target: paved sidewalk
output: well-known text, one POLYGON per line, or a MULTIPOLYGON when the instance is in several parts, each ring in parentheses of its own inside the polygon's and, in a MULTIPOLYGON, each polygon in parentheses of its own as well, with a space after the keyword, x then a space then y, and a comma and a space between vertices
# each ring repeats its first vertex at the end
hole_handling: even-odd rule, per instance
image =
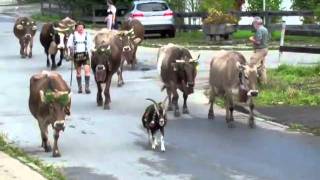
POLYGON ((19 161, 15 159, 0 151, 0 179, 3 180, 45 180, 45 178, 38 173, 34 171, 30 168, 19 161))

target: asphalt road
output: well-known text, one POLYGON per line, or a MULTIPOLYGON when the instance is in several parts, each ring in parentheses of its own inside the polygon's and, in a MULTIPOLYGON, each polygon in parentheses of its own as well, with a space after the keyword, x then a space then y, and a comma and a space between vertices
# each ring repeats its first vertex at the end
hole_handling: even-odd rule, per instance
MULTIPOLYGON (((74 93, 72 100, 72 116, 66 121, 67 127, 60 137, 59 144, 62 158, 52 158, 50 153, 45 153, 41 147, 39 129, 36 121, 31 115, 28 108, 29 79, 31 75, 46 68, 45 56, 38 37, 35 37, 34 56, 31 60, 20 59, 17 40, 12 33, 13 19, 0 15, 0 132, 6 135, 16 145, 32 155, 38 157, 46 162, 62 168, 65 175, 70 179, 90 180, 111 179, 199 179, 203 180, 222 179, 266 179, 281 180, 285 179, 298 180, 303 179, 318 180, 320 176, 319 166, 320 158, 320 138, 309 135, 288 132, 282 127, 269 124, 260 119, 255 129, 249 129, 246 124, 247 117, 242 114, 236 113, 236 128, 228 129, 224 120, 224 110, 216 109, 216 120, 207 120, 208 101, 201 90, 206 84, 209 60, 214 51, 201 51, 200 72, 197 81, 197 90, 189 99, 190 115, 184 115, 179 118, 174 118, 170 112, 165 137, 167 152, 152 151, 147 142, 147 135, 141 126, 141 116, 145 107, 150 104, 143 99, 150 97, 159 100, 166 95, 160 91, 161 86, 155 66, 156 49, 142 48, 138 49, 138 57, 139 61, 138 70, 132 71, 125 71, 124 76, 126 84, 120 88, 116 87, 116 75, 113 80, 111 90, 112 103, 109 112, 95 105, 95 94, 97 90, 92 80, 92 95, 77 94, 75 80, 72 89, 74 93)), ((70 74, 70 63, 65 63, 58 70, 68 83, 70 74)), ((277 52, 270 52, 268 66, 274 66, 277 62, 277 52)), ((308 56, 288 54, 290 62, 295 63, 308 56)), ((309 61, 316 58, 310 56, 309 61)), ((250 55, 249 51, 244 54, 250 55)))

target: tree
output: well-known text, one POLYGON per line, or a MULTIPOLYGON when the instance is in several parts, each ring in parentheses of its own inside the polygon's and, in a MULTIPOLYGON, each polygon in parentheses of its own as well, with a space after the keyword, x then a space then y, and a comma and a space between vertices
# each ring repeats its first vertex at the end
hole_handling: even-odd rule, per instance
POLYGON ((213 8, 221 11, 224 12, 224 13, 229 11, 235 9, 236 1, 237 0, 202 0, 200 4, 200 9, 203 11, 208 12, 209 9, 213 8))
MULTIPOLYGON (((262 11, 263 9, 263 0, 248 0, 249 8, 250 11, 262 11)), ((281 10, 280 6, 283 0, 265 0, 266 4, 266 10, 272 10, 276 11, 277 10, 281 10)), ((270 20, 273 22, 277 22, 280 18, 281 17, 274 17, 270 20)))
POLYGON ((314 23, 316 21, 320 22, 320 4, 320 0, 307 0, 309 1, 303 0, 292 0, 292 8, 295 10, 314 10, 315 12, 316 17, 303 17, 303 23, 307 24, 314 23))

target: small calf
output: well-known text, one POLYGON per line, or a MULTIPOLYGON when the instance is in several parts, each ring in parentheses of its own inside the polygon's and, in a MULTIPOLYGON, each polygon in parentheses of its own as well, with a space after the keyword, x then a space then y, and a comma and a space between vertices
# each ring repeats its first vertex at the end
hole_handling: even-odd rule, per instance
POLYGON ((156 137, 154 136, 157 131, 160 130, 161 134, 160 143, 161 141, 161 151, 165 152, 164 137, 164 128, 167 122, 166 111, 167 107, 164 107, 165 104, 168 98, 167 96, 164 101, 165 102, 159 103, 152 99, 146 99, 152 102, 153 104, 148 106, 145 111, 142 117, 142 122, 143 126, 147 129, 149 139, 152 149, 155 149, 158 144, 157 141, 156 137))

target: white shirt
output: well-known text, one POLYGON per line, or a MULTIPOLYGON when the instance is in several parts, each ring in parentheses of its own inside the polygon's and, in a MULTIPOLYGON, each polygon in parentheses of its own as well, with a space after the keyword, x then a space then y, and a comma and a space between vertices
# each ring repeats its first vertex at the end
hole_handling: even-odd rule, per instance
POLYGON ((75 53, 84 52, 85 52, 87 45, 87 50, 90 54, 90 51, 92 47, 92 39, 89 33, 84 30, 85 31, 81 34, 80 34, 76 31, 75 30, 74 35, 72 34, 70 35, 67 43, 67 47, 72 49, 75 50, 75 53), (74 37, 76 42, 76 47, 74 47, 74 37), (85 38, 86 40, 86 45, 85 42, 85 38), (87 40, 86 38, 87 35, 87 40))
POLYGON ((110 5, 107 10, 107 12, 111 12, 113 14, 109 14, 108 17, 109 18, 112 20, 112 16, 116 16, 116 7, 114 5, 110 5))

